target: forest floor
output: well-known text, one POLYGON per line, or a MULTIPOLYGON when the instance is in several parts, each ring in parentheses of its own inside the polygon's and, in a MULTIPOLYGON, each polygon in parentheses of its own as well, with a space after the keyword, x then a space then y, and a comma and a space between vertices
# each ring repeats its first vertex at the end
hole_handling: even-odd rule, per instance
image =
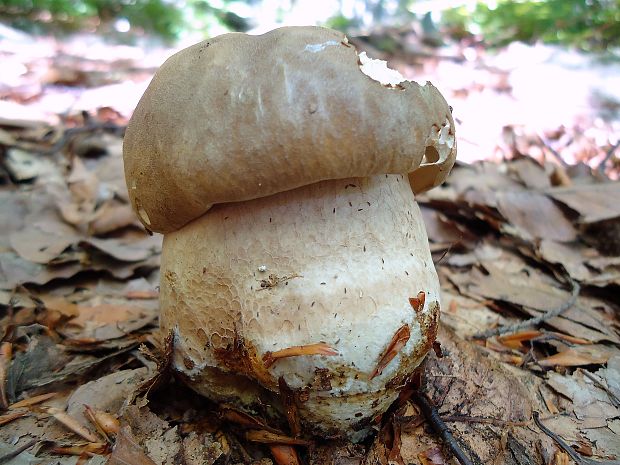
MULTIPOLYGON (((620 63, 559 48, 516 44, 492 53, 478 44, 426 48, 411 32, 383 31, 401 45, 388 56, 373 48, 373 37, 353 37, 351 42, 418 81, 432 80, 454 108, 460 160, 446 184, 419 197, 443 293, 439 348, 428 356, 422 370, 422 388, 456 439, 456 445, 477 464, 618 464, 620 457, 620 182, 615 181, 620 173, 620 63)), ((249 419, 200 398, 167 375, 167 351, 157 328, 161 235, 148 236, 136 219, 128 202, 122 163, 122 135, 130 115, 156 68, 175 50, 111 45, 92 35, 69 39, 35 38, 0 26, 0 410, 0 463, 19 465, 44 463, 73 464, 272 464, 271 446, 248 440, 247 428, 260 431, 265 426, 260 419, 249 419)), ((417 402, 405 397, 377 423, 377 434, 363 445, 309 438, 292 448, 304 464, 454 464, 447 446, 433 431, 417 402)))

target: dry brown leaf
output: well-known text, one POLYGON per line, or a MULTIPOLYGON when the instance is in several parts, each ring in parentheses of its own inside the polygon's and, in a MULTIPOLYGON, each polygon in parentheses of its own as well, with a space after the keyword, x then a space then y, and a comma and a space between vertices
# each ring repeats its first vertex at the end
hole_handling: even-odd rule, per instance
POLYGON ((78 305, 79 315, 68 322, 62 332, 72 339, 78 340, 101 341, 118 338, 140 329, 154 321, 157 316, 156 308, 147 308, 122 304, 101 304, 93 306, 78 305))
POLYGON ((535 190, 543 190, 551 187, 551 183, 549 175, 546 173, 545 168, 538 163, 534 159, 527 157, 523 157, 511 161, 507 166, 509 172, 515 175, 527 188, 535 190))
POLYGON ((100 443, 100 438, 93 434, 87 429, 79 423, 76 419, 65 412, 57 408, 52 407, 44 408, 44 410, 55 418, 59 422, 75 433, 88 441, 92 443, 100 443))
POLYGON ((67 180, 68 185, 73 197, 74 202, 83 207, 86 205, 88 209, 92 209, 96 203, 99 185, 99 181, 95 173, 89 171, 79 157, 72 158, 72 168, 67 180))
POLYGON ((137 442, 129 426, 123 426, 119 431, 113 451, 108 460, 108 465, 157 465, 144 451, 142 447, 137 442))
POLYGON ((578 366, 596 364, 603 364, 607 362, 612 355, 620 353, 617 349, 598 344, 585 345, 569 348, 551 356, 537 360, 541 366, 578 366))
POLYGON ((538 244, 538 250, 539 256, 549 263, 562 265, 568 274, 576 281, 581 281, 589 279, 592 274, 584 263, 587 259, 585 252, 583 247, 572 245, 567 245, 545 238, 538 244))
MULTIPOLYGON (((533 268, 520 264, 513 269, 502 269, 501 260, 495 263, 485 262, 483 266, 487 269, 488 275, 475 268, 467 273, 451 275, 451 279, 458 284, 460 291, 470 295, 476 295, 485 299, 493 299, 499 302, 508 302, 514 305, 522 306, 523 310, 531 316, 538 316, 542 313, 559 307, 570 299, 570 295, 568 291, 560 289, 554 285, 552 279, 533 268)), ((552 318, 544 323, 568 335, 589 340, 593 342, 610 341, 620 344, 620 339, 611 327, 602 321, 603 313, 595 309, 603 302, 596 305, 584 297, 580 297, 575 305, 566 311, 560 317, 552 318)))
POLYGON ((583 184, 578 184, 564 188, 556 188, 548 190, 547 194, 562 203, 568 206, 579 213, 583 222, 587 223, 591 223, 618 217, 620 214, 620 202, 617 201, 620 197, 620 182, 605 182, 607 183, 583 184))
POLYGON ((498 208, 501 213, 509 222, 511 226, 515 227, 525 239, 537 239, 542 238, 566 242, 574 241, 577 236, 577 232, 571 223, 553 201, 543 194, 530 191, 497 192, 498 208))
POLYGON ((86 405, 92 408, 95 415, 106 434, 114 433, 114 426, 117 422, 113 414, 118 414, 126 400, 136 388, 148 375, 148 370, 144 368, 132 370, 123 370, 112 373, 81 385, 73 392, 67 401, 67 412, 87 427, 93 430, 92 426, 84 411, 86 405), (108 420, 101 412, 110 412, 108 420))
POLYGON ((161 251, 162 236, 147 236, 145 233, 140 240, 86 238, 81 241, 94 247, 117 260, 124 262, 136 262, 148 259, 161 251))
POLYGON ((47 264, 51 262, 59 256, 65 249, 78 242, 79 238, 74 233, 62 234, 58 234, 48 231, 43 231, 32 226, 30 228, 11 234, 10 239, 11 247, 23 258, 34 263, 47 264))
POLYGON ((90 235, 98 235, 105 234, 129 226, 141 227, 130 204, 121 204, 113 201, 106 203, 96 211, 95 215, 87 227, 90 235))
MULTIPOLYGON (((602 389, 595 385, 588 379, 584 376, 582 371, 578 369, 571 375, 559 375, 561 374, 549 371, 547 383, 552 389, 568 399, 570 399, 572 403, 571 407, 577 418, 583 423, 579 425, 580 427, 595 428, 607 427, 609 421, 620 416, 620 409, 613 405, 607 393, 602 389)), ((575 432, 575 425, 572 425, 572 431, 575 432)))
POLYGON ((432 447, 417 455, 422 465, 448 465, 444 458, 441 449, 438 447, 432 447))
POLYGON ((75 317, 79 315, 79 307, 75 304, 67 300, 65 297, 52 295, 48 294, 39 297, 42 302, 47 310, 52 311, 59 312, 62 316, 67 317, 75 317))

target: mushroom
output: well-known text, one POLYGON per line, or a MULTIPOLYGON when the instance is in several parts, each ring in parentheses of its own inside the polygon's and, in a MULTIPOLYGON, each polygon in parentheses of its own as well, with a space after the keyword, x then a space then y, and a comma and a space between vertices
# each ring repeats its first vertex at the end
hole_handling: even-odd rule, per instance
POLYGON ((442 183, 456 159, 456 145, 450 108, 434 85, 409 82, 382 62, 358 53, 341 32, 315 27, 286 27, 259 36, 231 33, 202 42, 175 54, 159 69, 138 105, 125 133, 124 150, 126 177, 131 203, 147 230, 164 233, 161 273, 161 329, 174 335, 173 364, 192 389, 212 399, 250 409, 268 405, 287 410, 279 398, 283 390, 292 393, 289 400, 308 433, 363 439, 372 426, 372 421, 392 403, 435 339, 439 314, 439 284, 430 253, 423 220, 413 194, 442 183))

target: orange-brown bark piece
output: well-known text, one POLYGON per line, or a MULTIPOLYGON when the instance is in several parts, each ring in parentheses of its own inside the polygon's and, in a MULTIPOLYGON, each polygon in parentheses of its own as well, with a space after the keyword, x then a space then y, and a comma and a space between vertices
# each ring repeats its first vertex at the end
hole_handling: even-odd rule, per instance
POLYGON ((423 310, 425 302, 425 293, 424 291, 420 291, 416 297, 409 298, 409 301, 411 305, 417 314, 423 310))
POLYGON ((279 444, 270 446, 271 452, 277 465, 299 465, 300 462, 295 449, 292 446, 279 444))
POLYGON ((398 329, 394 335, 390 343, 370 377, 372 379, 381 373, 383 370, 406 344, 410 337, 410 331, 409 327, 406 323, 398 329))
POLYGON ((263 360, 265 368, 268 368, 279 359, 282 358, 297 356, 319 355, 330 356, 334 356, 340 353, 322 341, 318 343, 299 346, 294 346, 273 352, 264 353, 263 360))
POLYGON ((307 446, 311 444, 311 442, 306 440, 294 438, 280 434, 278 434, 265 430, 251 430, 246 433, 246 439, 250 441, 268 444, 297 445, 302 445, 307 446))

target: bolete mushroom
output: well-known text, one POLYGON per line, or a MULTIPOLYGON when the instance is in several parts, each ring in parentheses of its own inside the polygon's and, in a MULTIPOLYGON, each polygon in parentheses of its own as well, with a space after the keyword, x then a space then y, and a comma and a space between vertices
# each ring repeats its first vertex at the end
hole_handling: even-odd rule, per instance
POLYGON ((250 409, 258 404, 279 406, 279 392, 289 390, 306 432, 363 438, 373 419, 388 407, 434 342, 439 314, 439 287, 422 218, 413 194, 444 182, 457 153, 450 107, 435 87, 407 81, 379 61, 358 53, 341 32, 315 27, 287 27, 258 36, 233 33, 207 40, 175 54, 159 69, 142 98, 127 128, 124 144, 126 178, 132 205, 147 229, 165 233, 161 269, 161 328, 174 334, 173 364, 193 389, 212 399, 250 409))

